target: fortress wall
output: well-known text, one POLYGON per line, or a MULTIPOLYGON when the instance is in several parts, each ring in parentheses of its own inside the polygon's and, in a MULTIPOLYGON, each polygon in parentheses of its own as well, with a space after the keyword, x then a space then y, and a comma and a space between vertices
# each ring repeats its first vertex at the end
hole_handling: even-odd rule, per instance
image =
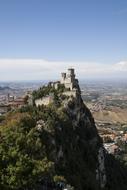
POLYGON ((71 90, 73 89, 73 85, 70 83, 65 83, 65 85, 64 83, 65 87, 71 90))
POLYGON ((67 91, 62 93, 64 94, 62 95, 71 96, 77 97, 75 96, 77 95, 76 91, 67 91))
POLYGON ((37 107, 42 105, 46 105, 50 104, 53 100, 53 98, 49 96, 47 97, 45 97, 38 99, 35 100, 35 104, 37 107))

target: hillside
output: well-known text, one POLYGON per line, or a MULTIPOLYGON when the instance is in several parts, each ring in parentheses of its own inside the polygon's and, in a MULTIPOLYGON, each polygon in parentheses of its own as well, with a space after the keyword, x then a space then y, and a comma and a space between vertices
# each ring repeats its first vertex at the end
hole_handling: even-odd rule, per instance
POLYGON ((127 170, 117 161, 112 156, 108 155, 103 146, 102 141, 98 134, 93 117, 89 110, 85 105, 81 97, 79 85, 75 92, 75 96, 69 94, 72 92, 61 85, 56 89, 50 84, 32 93, 34 102, 36 97, 41 99, 43 95, 47 97, 49 93, 52 93, 54 97, 52 102, 45 106, 43 105, 36 107, 34 103, 31 106, 27 105, 18 110, 9 113, 1 123, 0 130, 1 141, 0 142, 0 189, 5 190, 42 190, 40 189, 57 190, 65 189, 72 190, 96 190, 100 189, 109 190, 123 190, 127 189, 127 170))
POLYGON ((95 120, 103 122, 116 123, 127 123, 127 109, 123 109, 115 107, 113 109, 107 110, 99 110, 98 112, 94 112, 93 115, 93 116, 95 119, 95 120))

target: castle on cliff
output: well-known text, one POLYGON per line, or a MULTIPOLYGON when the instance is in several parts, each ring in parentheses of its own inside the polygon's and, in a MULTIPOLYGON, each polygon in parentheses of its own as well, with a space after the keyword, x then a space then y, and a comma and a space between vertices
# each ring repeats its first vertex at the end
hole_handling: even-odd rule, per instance
POLYGON ((59 84, 63 84, 68 91, 74 91, 78 86, 78 79, 75 78, 75 70, 73 68, 69 68, 67 71, 67 73, 63 72, 61 73, 61 77, 60 81, 52 82, 49 83, 50 85, 56 89, 58 89, 59 84))
POLYGON ((75 78, 75 72, 73 68, 69 68, 67 73, 61 73, 61 79, 60 83, 65 85, 65 88, 72 90, 77 87, 78 83, 78 79, 75 78))
MULTIPOLYGON (((63 72, 65 73, 61 73, 61 77, 60 81, 52 82, 51 82, 47 85, 50 85, 56 89, 57 90, 60 84, 63 84, 64 85, 66 89, 65 92, 63 92, 64 95, 76 97, 78 95, 76 94, 80 92, 79 91, 78 79, 75 78, 75 70, 73 68, 69 68, 67 71, 67 73, 63 72)), ((35 104, 37 107, 41 105, 47 105, 51 103, 52 103, 54 98, 53 95, 48 95, 46 96, 45 96, 35 100, 35 104)), ((29 99, 30 104, 32 104, 32 99, 29 99)))

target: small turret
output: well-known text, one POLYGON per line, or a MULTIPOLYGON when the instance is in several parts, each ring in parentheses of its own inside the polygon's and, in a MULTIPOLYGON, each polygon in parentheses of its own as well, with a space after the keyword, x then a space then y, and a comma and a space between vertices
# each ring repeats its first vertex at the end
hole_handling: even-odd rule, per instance
POLYGON ((64 80, 66 77, 66 73, 61 73, 61 76, 64 80))
POLYGON ((65 81, 66 77, 66 73, 61 73, 61 83, 63 84, 65 81))
POLYGON ((74 69, 73 68, 69 68, 68 70, 67 77, 70 78, 74 79, 75 78, 74 69))

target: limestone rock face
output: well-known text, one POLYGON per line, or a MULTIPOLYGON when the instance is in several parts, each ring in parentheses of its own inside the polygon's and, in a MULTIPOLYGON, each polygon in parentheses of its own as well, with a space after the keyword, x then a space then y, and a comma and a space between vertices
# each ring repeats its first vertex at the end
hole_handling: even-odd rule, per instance
POLYGON ((69 91, 64 91, 64 93, 58 94, 54 99, 55 101, 53 105, 48 105, 49 107, 53 107, 53 112, 55 113, 49 112, 48 118, 50 119, 43 122, 43 117, 37 124, 37 130, 41 132, 42 130, 44 133, 43 140, 46 150, 47 158, 54 163, 55 169, 55 174, 58 176, 64 176, 68 184, 70 184, 76 190, 114 190, 114 189, 118 190, 122 189, 123 190, 127 189, 127 172, 112 156, 107 154, 106 150, 104 149, 102 140, 98 134, 94 120, 94 119, 90 111, 83 102, 81 95, 80 86, 79 88, 78 84, 76 88, 69 91))
POLYGON ((96 172, 97 172, 96 175, 96 179, 99 181, 101 188, 104 188, 106 184, 106 178, 105 163, 105 151, 103 147, 100 147, 99 151, 98 152, 98 166, 96 172))
MULTIPOLYGON (((104 188, 106 184, 105 158, 105 151, 103 147, 102 141, 98 134, 95 124, 94 120, 89 110, 84 104, 81 97, 80 90, 78 90, 78 93, 74 96, 70 96, 64 103, 65 112, 66 112, 71 122, 71 128, 68 126, 70 134, 69 135, 64 137, 64 140, 66 147, 66 151, 70 151, 70 158, 69 156, 67 161, 67 156, 65 150, 64 152, 65 146, 64 148, 61 144, 59 151, 58 152, 58 158, 61 158, 60 160, 58 159, 58 163, 59 163, 64 166, 66 166, 66 164, 70 164, 73 169, 73 173, 68 174, 70 179, 70 175, 75 187, 79 189, 86 189, 87 186, 91 188, 92 189, 104 188), (76 175, 78 179, 79 178, 79 184, 75 184, 75 181, 76 175), (80 177, 78 176, 78 172, 81 172, 80 177), (86 179, 86 183, 85 180, 83 183, 83 179, 86 179), (71 158, 71 154, 72 152, 72 156, 71 158), (62 157, 59 156, 62 155, 62 157)), ((71 167, 70 169, 69 173, 71 171, 71 167)))
POLYGON ((75 96, 72 95, 63 101, 62 102, 63 108, 63 112, 67 115, 69 123, 64 123, 59 125, 56 129, 55 152, 56 164, 56 172, 58 169, 59 174, 63 175, 72 186, 77 190, 88 190, 86 189, 96 190, 100 189, 107 190, 121 189, 121 184, 124 184, 122 188, 126 190, 126 182, 125 178, 126 177, 122 178, 123 173, 126 174, 126 171, 118 164, 116 160, 109 155, 107 153, 103 146, 102 140, 98 134, 94 120, 93 116, 89 110, 85 105, 81 97, 80 91, 80 87, 78 86, 75 96), (122 183, 118 184, 120 183, 114 179, 117 174, 122 183), (114 165, 111 164, 113 161, 114 165))

